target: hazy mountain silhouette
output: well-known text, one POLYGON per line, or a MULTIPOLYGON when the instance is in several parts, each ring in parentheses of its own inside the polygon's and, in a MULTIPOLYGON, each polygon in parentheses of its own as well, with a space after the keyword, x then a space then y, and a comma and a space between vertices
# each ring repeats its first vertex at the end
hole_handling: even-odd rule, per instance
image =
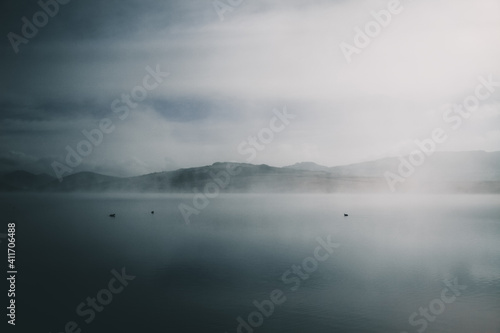
MULTIPOLYGON (((214 163, 213 165, 162 172, 127 178, 107 176, 89 172, 82 172, 68 176, 61 182, 47 175, 34 175, 25 171, 18 171, 3 175, 0 179, 0 190, 4 191, 97 192, 184 192, 203 191, 240 192, 318 192, 322 193, 339 192, 390 192, 384 174, 389 171, 396 175, 401 162, 400 158, 386 158, 374 161, 342 166, 328 167, 309 162, 305 162, 281 168, 264 165, 256 165, 241 163, 214 163), (239 170, 238 174, 230 175, 229 170, 239 170)), ((398 191, 500 193, 500 152, 476 152, 439 152, 426 159, 404 183, 398 184, 398 191)))
MULTIPOLYGON (((410 177, 414 181, 500 181, 500 152, 470 151, 472 152, 438 152, 427 158, 423 164, 415 168, 415 173, 410 177)), ((399 158, 393 157, 367 162, 329 168, 333 175, 341 176, 378 177, 383 176, 386 171, 397 173, 399 164, 401 163, 399 158)), ((408 160, 407 155, 404 159, 408 160)))
POLYGON ((320 165, 313 162, 302 162, 292 165, 284 167, 286 168, 298 170, 317 171, 324 171, 329 172, 331 168, 326 166, 320 165))
POLYGON ((40 174, 36 175, 26 171, 18 170, 0 176, 0 190, 7 191, 32 190, 40 186, 47 185, 56 178, 50 176, 46 174, 40 174))

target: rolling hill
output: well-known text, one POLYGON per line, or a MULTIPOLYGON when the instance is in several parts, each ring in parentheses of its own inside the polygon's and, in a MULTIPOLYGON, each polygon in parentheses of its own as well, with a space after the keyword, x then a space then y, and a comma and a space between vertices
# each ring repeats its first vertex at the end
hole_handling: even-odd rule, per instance
MULTIPOLYGON (((14 191, 83 192, 142 192, 191 193, 198 191, 238 193, 243 192, 277 192, 281 193, 314 192, 322 193, 345 192, 391 192, 384 175, 388 172, 398 175, 398 168, 401 162, 401 158, 388 158, 379 160, 342 166, 328 167, 309 162, 298 163, 292 166, 278 167, 240 163, 215 163, 211 165, 149 174, 135 177, 123 178, 102 175, 90 172, 82 172, 67 176, 61 182, 47 175, 34 175, 24 171, 15 171, 0 177, 0 190, 4 192, 14 191)), ((500 193, 500 152, 439 152, 428 158, 422 165, 415 168, 415 172, 397 187, 397 192, 431 192, 500 193)))

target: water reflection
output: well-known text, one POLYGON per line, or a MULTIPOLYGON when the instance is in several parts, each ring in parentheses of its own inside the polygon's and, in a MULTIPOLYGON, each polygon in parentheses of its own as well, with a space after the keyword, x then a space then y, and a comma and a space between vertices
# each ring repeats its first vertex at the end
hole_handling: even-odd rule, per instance
POLYGON ((496 332, 500 327, 500 204, 498 196, 432 196, 306 195, 221 195, 187 226, 177 208, 188 197, 172 195, 77 195, 57 196, 19 195, 2 198, 2 207, 24 207, 16 213, 19 226, 19 260, 23 266, 23 291, 19 297, 20 309, 34 318, 30 327, 55 332, 69 320, 83 321, 75 313, 75 307, 85 298, 96 293, 109 278, 109 270, 124 267, 138 278, 85 330, 90 332, 166 330, 220 332, 236 332, 238 316, 245 316, 255 310, 254 300, 263 301, 276 289, 282 290, 287 298, 255 332, 416 332, 423 325, 410 325, 409 316, 440 296, 446 281, 456 279, 468 289, 425 327, 425 332, 496 332), (329 259, 321 263, 295 291, 282 280, 283 273, 311 256, 317 244, 316 238, 329 236, 341 245, 329 259), (110 220, 108 212, 116 212, 116 218, 110 220), (41 300, 43 307, 32 299, 41 300))

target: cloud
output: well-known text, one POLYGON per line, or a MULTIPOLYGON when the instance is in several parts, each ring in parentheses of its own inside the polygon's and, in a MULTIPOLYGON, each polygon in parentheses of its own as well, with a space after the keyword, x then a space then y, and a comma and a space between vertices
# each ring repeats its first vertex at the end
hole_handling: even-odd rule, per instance
MULTIPOLYGON (((82 137, 81 130, 94 128, 101 118, 110 117, 117 127, 77 170, 98 170, 103 173, 125 175, 213 163, 217 161, 242 159, 235 149, 239 143, 265 126, 273 109, 285 106, 298 115, 297 120, 259 154, 255 162, 282 166, 309 159, 327 165, 345 164, 393 154, 415 139, 427 136, 433 128, 443 125, 438 109, 445 103, 459 103, 474 90, 478 76, 492 74, 499 82, 500 34, 500 6, 496 0, 460 1, 443 0, 401 1, 405 11, 392 18, 392 23, 348 64, 338 46, 343 41, 352 43, 355 26, 362 26, 373 19, 370 12, 387 8, 387 1, 245 1, 221 22, 210 1, 71 1, 15 56, 5 38, 2 48, 0 67, 5 78, 1 84, 0 111, 1 149, 25 152, 47 168, 47 161, 64 159, 65 145, 74 146, 82 137), (172 74, 123 122, 111 110, 111 102, 142 82, 146 66, 157 65, 172 74)), ((496 135, 486 135, 499 126, 499 90, 447 144, 447 149, 458 150, 500 149, 496 135)), ((21 18, 39 10, 35 2, 25 3, 10 1, 2 5, 9 15, 0 25, 5 33, 20 30, 21 18)))

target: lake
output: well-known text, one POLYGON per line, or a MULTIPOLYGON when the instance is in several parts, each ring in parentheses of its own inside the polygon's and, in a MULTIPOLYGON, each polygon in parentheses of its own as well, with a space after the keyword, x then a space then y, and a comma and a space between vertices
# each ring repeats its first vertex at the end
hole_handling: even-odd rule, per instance
MULTIPOLYGON (((178 208, 179 204, 192 205, 192 196, 183 194, 1 194, 2 224, 0 233, 7 233, 7 222, 16 221, 16 260, 18 272, 16 284, 16 331, 59 332, 263 332, 455 332, 500 333, 500 195, 448 195, 248 194, 222 195, 211 199, 207 206, 190 216, 191 223, 187 225, 178 208)), ((6 239, 1 239, 1 252, 6 254, 6 239)))

